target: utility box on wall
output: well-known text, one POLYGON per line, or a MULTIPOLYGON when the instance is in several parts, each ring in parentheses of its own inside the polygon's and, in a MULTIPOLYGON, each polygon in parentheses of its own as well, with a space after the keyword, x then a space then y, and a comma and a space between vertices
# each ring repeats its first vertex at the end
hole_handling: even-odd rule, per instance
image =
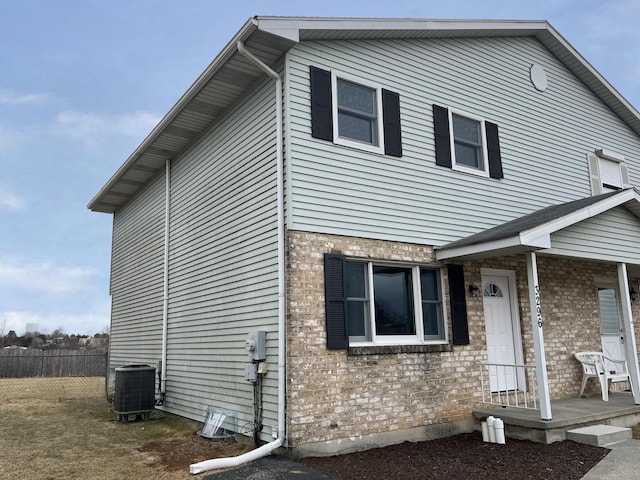
POLYGON ((245 348, 249 353, 250 361, 258 362, 266 360, 266 332, 262 331, 257 331, 255 332, 251 332, 249 333, 245 342, 245 348))

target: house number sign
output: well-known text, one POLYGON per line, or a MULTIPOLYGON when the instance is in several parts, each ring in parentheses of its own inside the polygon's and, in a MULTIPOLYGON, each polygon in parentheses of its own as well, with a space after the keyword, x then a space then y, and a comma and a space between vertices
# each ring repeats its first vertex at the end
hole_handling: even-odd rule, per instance
POLYGON ((539 285, 535 285, 535 303, 536 307, 537 323, 539 328, 542 328, 543 325, 541 312, 540 295, 539 285))

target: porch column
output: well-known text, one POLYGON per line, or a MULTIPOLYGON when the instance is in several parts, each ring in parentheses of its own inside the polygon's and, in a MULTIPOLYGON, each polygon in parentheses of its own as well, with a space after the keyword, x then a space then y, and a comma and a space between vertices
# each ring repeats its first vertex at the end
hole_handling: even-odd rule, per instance
POLYGON ((634 404, 640 404, 640 371, 638 363, 635 334, 631 306, 626 265, 624 262, 617 265, 618 271, 619 290, 621 295, 624 339, 625 353, 634 394, 634 404))
POLYGON ((530 306, 536 368, 539 395, 540 397, 540 412, 542 420, 551 420, 552 418, 545 354, 543 332, 543 323, 540 302, 540 291, 539 287, 536 255, 534 251, 527 254, 527 266, 530 306))

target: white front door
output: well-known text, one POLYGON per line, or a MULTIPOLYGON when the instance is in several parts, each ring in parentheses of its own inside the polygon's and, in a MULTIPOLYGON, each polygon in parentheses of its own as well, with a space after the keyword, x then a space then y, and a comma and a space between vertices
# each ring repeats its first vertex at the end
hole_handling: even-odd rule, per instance
MULTIPOLYGON (((620 319, 620 312, 618 300, 617 289, 613 287, 598 287, 598 300, 601 334, 601 341, 603 354, 611 359, 621 360, 625 360, 624 339, 620 319)), ((619 369, 620 366, 605 361, 605 368, 611 371, 619 369)))
MULTIPOLYGON (((517 363, 516 346, 514 327, 514 318, 512 306, 512 293, 508 274, 503 275, 493 274, 482 274, 482 281, 483 286, 482 290, 486 332, 487 351, 489 364, 502 364, 513 365, 517 363)), ((516 390, 518 384, 516 369, 503 366, 489 366, 490 387, 492 392, 511 390, 516 390)))

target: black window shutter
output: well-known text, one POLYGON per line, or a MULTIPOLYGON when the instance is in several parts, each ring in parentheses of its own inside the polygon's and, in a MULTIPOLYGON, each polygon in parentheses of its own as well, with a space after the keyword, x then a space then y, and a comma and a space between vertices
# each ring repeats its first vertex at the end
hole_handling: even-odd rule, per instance
POLYGON ((385 154, 391 156, 402 157, 402 152, 401 128, 400 121, 400 109, 399 94, 388 90, 382 89, 383 118, 384 140, 385 154))
POLYGON ((348 348, 348 337, 346 325, 346 302, 344 280, 345 257, 337 254, 324 254, 325 280, 325 301, 326 313, 327 349, 343 349, 348 348))
POLYGON ((498 127, 495 123, 485 122, 485 128, 487 140, 487 146, 489 170, 490 177, 499 179, 503 177, 503 171, 502 167, 500 147, 499 142, 498 127))
POLYGON ((331 77, 331 73, 310 65, 311 108, 312 137, 319 138, 325 140, 333 141, 332 102, 331 77))
POLYGON ((469 338, 465 291, 464 282, 464 273, 463 266, 450 264, 448 267, 448 279, 452 318, 453 340, 453 345, 467 345, 470 343, 469 338))
POLYGON ((433 113, 436 157, 436 165, 452 168, 452 165, 450 139, 449 120, 448 115, 448 109, 433 104, 433 113))

